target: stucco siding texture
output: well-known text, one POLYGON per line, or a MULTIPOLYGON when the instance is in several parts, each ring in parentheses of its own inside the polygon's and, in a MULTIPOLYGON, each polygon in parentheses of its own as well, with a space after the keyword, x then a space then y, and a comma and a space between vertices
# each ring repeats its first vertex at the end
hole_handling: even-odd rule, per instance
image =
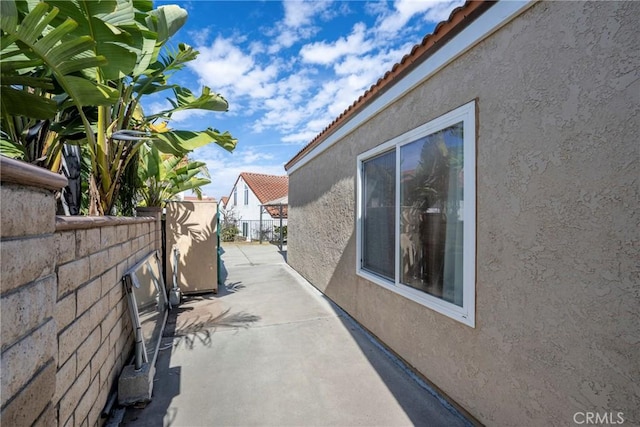
POLYGON ((640 37, 638 31, 640 2, 542 2, 535 5, 337 143, 290 175, 288 260, 292 266, 478 420, 489 425, 573 425, 575 412, 621 412, 629 425, 640 425, 640 280, 637 264, 640 253, 639 211, 640 152, 638 139, 640 118, 640 37), (470 328, 357 276, 355 227, 357 155, 475 99, 477 103, 477 233, 476 328, 470 328))

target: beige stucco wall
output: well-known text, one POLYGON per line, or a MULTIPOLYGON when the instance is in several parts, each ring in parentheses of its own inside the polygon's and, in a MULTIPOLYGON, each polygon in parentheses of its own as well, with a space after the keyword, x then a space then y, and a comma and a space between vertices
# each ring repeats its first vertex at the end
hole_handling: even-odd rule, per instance
POLYGON ((289 263, 409 363, 482 422, 491 425, 573 425, 573 415, 579 411, 622 412, 627 424, 640 425, 640 288, 637 261, 640 256, 639 207, 640 55, 639 2, 542 2, 534 6, 309 163, 290 174, 289 263), (477 247, 476 328, 471 328, 355 276, 355 156, 472 100, 477 99, 477 247))

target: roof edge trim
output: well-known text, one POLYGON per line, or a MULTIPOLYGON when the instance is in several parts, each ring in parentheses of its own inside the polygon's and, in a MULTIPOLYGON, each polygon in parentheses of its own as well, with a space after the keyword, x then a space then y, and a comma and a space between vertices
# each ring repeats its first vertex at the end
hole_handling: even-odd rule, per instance
MULTIPOLYGON (((488 37, 537 2, 536 0, 507 1, 503 0, 493 5, 470 23, 463 19, 439 37, 443 38, 459 25, 463 25, 463 29, 446 41, 446 47, 432 43, 415 58, 411 58, 411 53, 402 59, 412 64, 414 60, 417 64, 412 68, 399 70, 400 78, 379 80, 378 96, 367 96, 372 90, 367 92, 286 164, 285 169, 289 175, 359 127, 379 112, 408 92, 438 72, 444 67, 488 37), (421 61, 420 57, 427 57, 421 61)), ((452 13, 450 21, 458 14, 469 12, 465 6, 452 13)), ((442 23, 436 26, 436 31, 442 23)))

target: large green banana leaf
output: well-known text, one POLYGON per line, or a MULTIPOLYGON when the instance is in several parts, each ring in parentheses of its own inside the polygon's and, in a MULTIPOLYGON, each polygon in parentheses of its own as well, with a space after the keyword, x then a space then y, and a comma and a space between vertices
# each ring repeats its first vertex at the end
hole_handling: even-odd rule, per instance
POLYGON ((79 24, 70 35, 75 36, 89 35, 93 39, 99 41, 95 46, 95 53, 106 58, 107 62, 100 67, 101 73, 100 78, 95 74, 95 70, 86 70, 84 74, 97 80, 116 80, 132 73, 137 69, 146 69, 153 54, 157 38, 157 34, 151 31, 145 26, 136 20, 136 9, 131 1, 121 0, 49 0, 47 2, 60 10, 59 19, 71 18, 79 24))
POLYGON ((151 11, 150 10, 146 20, 147 26, 158 34, 158 43, 163 44, 185 24, 188 15, 185 10, 176 5, 165 5, 151 11))
POLYGON ((144 182, 152 178, 159 180, 160 178, 162 160, 161 155, 157 148, 146 144, 143 144, 140 149, 139 155, 140 161, 138 169, 138 176, 141 182, 144 182))
POLYGON ((218 130, 210 128, 204 131, 199 131, 177 130, 160 133, 153 133, 152 136, 154 146, 164 153, 172 154, 178 156, 182 156, 188 152, 211 143, 215 143, 229 152, 236 148, 237 140, 227 131, 221 134, 218 130))
POLYGON ((4 84, 0 88, 0 107, 2 111, 12 115, 18 115, 38 119, 45 119, 52 118, 56 113, 58 108, 57 104, 54 100, 32 93, 27 90, 19 90, 4 84))
POLYGON ((26 155, 26 151, 24 146, 5 139, 0 137, 0 151, 4 156, 17 159, 24 159, 26 155))
POLYGON ((174 196, 182 192, 190 190, 194 190, 210 183, 211 183, 211 180, 203 178, 191 178, 190 180, 181 182, 176 184, 172 185, 167 192, 169 197, 174 196))
POLYGON ((141 75, 135 79, 134 86, 134 91, 139 99, 142 96, 177 87, 176 85, 168 85, 167 81, 171 74, 183 68, 184 64, 197 58, 198 52, 188 45, 180 43, 177 50, 173 50, 166 48, 164 55, 160 57, 141 75))
POLYGON ((147 120, 153 120, 159 118, 170 118, 172 114, 176 112, 194 109, 212 111, 228 111, 228 103, 224 97, 216 93, 212 93, 209 87, 204 86, 201 95, 197 99, 189 89, 182 87, 175 87, 173 88, 176 99, 174 100, 167 98, 174 108, 165 110, 153 115, 147 116, 147 120))
POLYGON ((167 175, 168 180, 170 180, 173 185, 177 185, 186 182, 190 180, 197 175, 204 172, 208 175, 208 171, 204 162, 191 162, 186 165, 182 167, 175 169, 171 173, 167 175))
POLYGON ((42 118, 48 112, 53 112, 51 99, 46 95, 35 98, 29 95, 34 91, 12 91, 12 79, 36 77, 41 80, 25 80, 31 88, 49 90, 53 79, 66 92, 77 107, 93 105, 109 105, 116 102, 119 94, 117 90, 92 80, 70 75, 74 73, 90 69, 106 64, 106 57, 94 54, 95 41, 89 36, 70 38, 66 36, 75 30, 79 24, 69 18, 52 25, 59 12, 58 8, 51 8, 45 3, 38 3, 19 21, 18 10, 13 0, 2 0, 3 7, 2 32, 0 39, 0 69, 2 105, 5 114, 42 118), (4 102, 5 95, 12 101, 4 102), (24 105, 32 107, 25 111, 24 105))

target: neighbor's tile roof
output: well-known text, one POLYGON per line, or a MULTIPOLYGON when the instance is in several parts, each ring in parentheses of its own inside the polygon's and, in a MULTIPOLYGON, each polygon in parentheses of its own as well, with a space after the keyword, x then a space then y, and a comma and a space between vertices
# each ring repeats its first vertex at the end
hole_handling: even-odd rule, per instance
POLYGON ((247 172, 242 172, 240 175, 262 204, 288 195, 288 176, 285 175, 281 176, 262 174, 247 172))
POLYGON ((289 161, 285 166, 286 171, 325 140, 352 117, 417 66, 423 62, 449 40, 470 24, 476 17, 480 15, 496 2, 490 1, 467 1, 464 5, 453 10, 450 15, 448 20, 440 22, 435 28, 432 34, 425 36, 420 44, 415 44, 410 53, 406 55, 388 71, 360 97, 289 161))
MULTIPOLYGON (((261 204, 264 204, 288 195, 288 175, 280 176, 245 172, 241 172, 240 176, 249 187, 259 200, 261 204)), ((272 217, 279 217, 279 207, 265 207, 272 217)), ((283 218, 287 218, 287 209, 283 209, 283 218)))
MULTIPOLYGON (((273 219, 279 219, 280 217, 280 207, 278 206, 265 206, 265 208, 269 214, 273 219)), ((283 205, 282 208, 282 218, 287 220, 288 216, 288 205, 283 205)))

